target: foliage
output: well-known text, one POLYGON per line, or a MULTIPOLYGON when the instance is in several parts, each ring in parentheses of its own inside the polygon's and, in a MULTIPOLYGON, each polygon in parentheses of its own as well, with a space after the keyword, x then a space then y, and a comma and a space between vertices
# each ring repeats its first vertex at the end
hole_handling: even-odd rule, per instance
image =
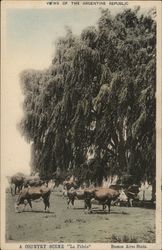
POLYGON ((79 37, 75 37, 67 26, 67 36, 59 38, 56 44, 55 56, 49 69, 45 71, 26 71, 21 73, 21 84, 25 98, 24 103, 24 116, 20 124, 21 132, 32 145, 32 168, 38 170, 42 175, 51 176, 56 170, 58 165, 63 172, 73 173, 83 180, 89 179, 101 183, 103 176, 116 174, 120 176, 127 175, 133 176, 134 182, 138 182, 146 178, 153 182, 155 174, 155 109, 156 73, 156 23, 151 14, 139 14, 139 7, 133 10, 127 9, 113 17, 108 10, 101 10, 101 16, 96 27, 87 27, 79 37), (87 161, 87 153, 90 148, 95 157, 92 162, 87 161))

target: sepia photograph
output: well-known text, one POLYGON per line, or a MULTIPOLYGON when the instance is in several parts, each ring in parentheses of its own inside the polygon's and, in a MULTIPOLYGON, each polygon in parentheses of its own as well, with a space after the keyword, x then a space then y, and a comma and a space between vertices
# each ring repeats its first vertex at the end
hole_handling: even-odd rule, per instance
POLYGON ((161 107, 161 5, 161 1, 56 1, 52 0, 34 1, 1 1, 1 174, 1 250, 36 249, 87 249, 92 250, 121 249, 161 249, 161 199, 162 181, 161 168, 162 164, 161 107))

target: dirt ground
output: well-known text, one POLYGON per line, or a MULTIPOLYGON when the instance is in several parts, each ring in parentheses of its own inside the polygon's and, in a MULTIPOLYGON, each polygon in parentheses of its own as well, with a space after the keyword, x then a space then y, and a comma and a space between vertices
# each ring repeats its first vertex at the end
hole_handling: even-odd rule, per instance
POLYGON ((52 192, 50 199, 50 213, 44 213, 44 205, 42 201, 33 201, 33 212, 27 204, 24 212, 20 213, 15 213, 14 204, 16 197, 12 197, 10 193, 6 193, 6 241, 9 242, 64 242, 97 242, 101 243, 120 242, 129 242, 133 243, 137 242, 146 243, 150 242, 151 243, 155 242, 155 210, 151 209, 132 207, 133 208, 125 207, 116 207, 118 206, 111 207, 111 214, 102 211, 102 206, 93 205, 93 213, 91 214, 84 213, 83 205, 83 201, 76 201, 75 209, 71 208, 67 209, 67 202, 66 198, 63 198, 61 193, 57 192, 52 192))

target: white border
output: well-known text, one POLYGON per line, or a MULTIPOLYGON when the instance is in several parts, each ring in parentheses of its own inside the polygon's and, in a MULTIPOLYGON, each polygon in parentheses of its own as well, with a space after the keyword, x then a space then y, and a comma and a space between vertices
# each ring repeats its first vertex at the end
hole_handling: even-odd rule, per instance
MULTIPOLYGON (((157 7, 157 95, 156 93, 157 100, 157 104, 156 115, 157 119, 156 124, 156 169, 156 181, 157 179, 156 188, 157 203, 156 212, 156 244, 144 244, 138 243, 141 245, 145 245, 147 249, 153 250, 154 249, 158 250, 162 249, 161 238, 161 223, 162 225, 161 216, 161 203, 162 199, 161 194, 161 180, 162 172, 161 174, 162 160, 162 115, 161 117, 162 111, 162 94, 161 79, 162 81, 161 72, 162 67, 161 58, 161 47, 162 43, 161 41, 162 19, 162 5, 160 1, 129 1, 129 6, 136 5, 152 5, 157 7)), ((6 84, 3 83, 3 79, 5 72, 5 68, 7 65, 7 61, 5 60, 6 42, 5 44, 6 38, 5 32, 6 22, 6 10, 9 8, 39 8, 43 9, 54 8, 62 8, 61 1, 59 6, 47 6, 46 1, 11 1, 1 1, 1 7, 2 11, 1 26, 2 35, 1 48, 2 53, 1 60, 2 64, 1 65, 1 91, 2 95, 6 84)), ((5 165, 5 161, 3 149, 3 139, 1 142, 1 156, 2 154, 1 163, 1 249, 4 250, 31 249, 39 249, 37 248, 25 248, 25 245, 29 244, 31 245, 38 244, 43 245, 47 244, 45 249, 49 249, 49 245, 53 243, 50 243, 12 243, 5 243, 5 187, 3 184, 4 177, 5 179, 3 168, 5 165), (21 244, 22 248, 19 248, 21 244)), ((112 244, 98 243, 86 243, 87 248, 82 249, 90 249, 103 250, 112 249, 112 244), (92 245, 89 247, 87 246, 92 245)), ((69 245, 74 245, 77 249, 77 243, 63 243, 65 249, 70 249, 69 245)), ((121 243, 120 245, 118 242, 117 246, 123 246, 122 250, 123 249, 127 249, 126 246, 128 244, 121 243)), ((3 101, 5 101, 1 95, 1 111, 3 114, 3 101)), ((132 243, 128 245, 139 249, 138 244, 132 244, 132 243)), ((72 7, 70 3, 72 1, 68 1, 68 5, 64 6, 64 8, 72 7)), ((94 8, 97 6, 85 6, 88 8, 94 8)), ((103 2, 109 2, 108 0, 103 2)), ((2 139, 2 133, 0 138, 2 139)), ((55 247, 50 249, 56 249, 55 247)), ((75 6, 74 8, 79 8, 75 6)))

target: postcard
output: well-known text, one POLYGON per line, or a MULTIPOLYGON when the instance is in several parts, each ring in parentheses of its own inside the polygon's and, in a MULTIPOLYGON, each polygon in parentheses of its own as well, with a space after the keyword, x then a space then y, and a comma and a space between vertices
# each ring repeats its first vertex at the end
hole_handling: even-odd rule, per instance
POLYGON ((139 249, 158 250, 162 249, 161 235, 162 175, 161 171, 162 161, 162 123, 161 54, 162 6, 161 1, 142 1, 62 0, 12 1, 1 1, 1 162, 1 250, 62 249, 106 250, 111 249, 139 249))

